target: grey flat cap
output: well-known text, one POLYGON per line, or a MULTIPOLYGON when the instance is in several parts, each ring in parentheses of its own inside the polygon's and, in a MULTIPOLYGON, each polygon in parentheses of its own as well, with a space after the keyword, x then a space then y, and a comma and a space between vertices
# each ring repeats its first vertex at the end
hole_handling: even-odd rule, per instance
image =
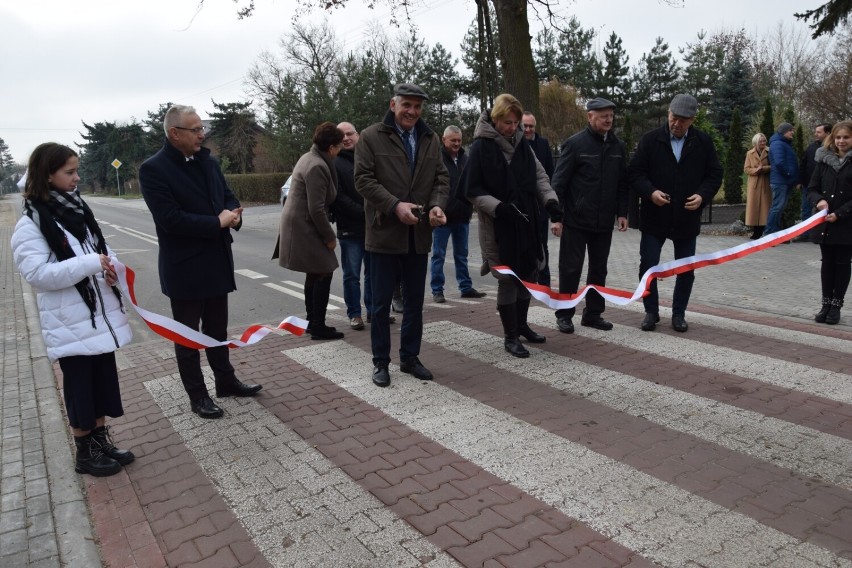
POLYGON ((415 97, 421 98, 425 100, 429 100, 429 98, 425 91, 419 86, 415 84, 401 83, 394 86, 394 96, 415 97))
POLYGON ((597 97, 590 100, 586 103, 586 111, 596 110, 600 110, 610 108, 616 108, 616 105, 612 102, 608 100, 601 97, 597 97))
POLYGON ((693 96, 686 94, 677 94, 672 100, 669 109, 676 116, 687 118, 692 118, 697 114, 698 106, 698 102, 693 96))
POLYGON ((787 132, 794 130, 794 126, 791 123, 787 122, 782 122, 777 128, 776 132, 781 135, 783 135, 787 132))

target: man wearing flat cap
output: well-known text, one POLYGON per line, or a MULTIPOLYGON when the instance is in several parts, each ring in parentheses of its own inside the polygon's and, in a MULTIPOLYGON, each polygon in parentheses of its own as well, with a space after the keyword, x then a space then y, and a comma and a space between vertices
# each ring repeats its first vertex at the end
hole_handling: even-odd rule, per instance
POLYGON ((787 122, 783 122, 778 127, 775 134, 770 138, 769 145, 770 179, 770 186, 772 193, 772 200, 763 236, 768 235, 781 229, 781 219, 790 194, 799 182, 799 165, 797 157, 792 145, 794 130, 793 125, 787 122))
MULTIPOLYGON (((661 250, 667 238, 673 242, 675 260, 695 255, 697 237, 700 231, 701 209, 711 202, 721 185, 723 173, 714 145, 709 135, 692 126, 698 110, 697 100, 689 94, 677 94, 670 103, 666 124, 643 135, 629 166, 629 183, 641 198, 640 215, 640 278, 648 268, 659 264, 661 250)), ((694 271, 677 274, 672 301, 672 328, 678 332, 686 332, 688 328, 685 315, 694 280, 694 271)), ((656 278, 650 285, 649 292, 643 299, 645 315, 640 327, 644 331, 653 331, 659 321, 659 302, 656 278)))
MULTIPOLYGON (((606 285, 607 265, 614 224, 621 231, 626 231, 628 202, 627 165, 628 155, 625 144, 612 133, 615 104, 603 98, 595 98, 587 102, 588 127, 567 139, 560 146, 560 154, 552 180, 552 186, 558 195, 564 211, 559 257, 559 292, 572 294, 577 292, 587 250, 589 259, 586 284, 606 285)), ((581 325, 605 331, 613 328, 612 324, 602 318, 604 299, 592 289, 586 296, 581 325)), ((562 333, 573 333, 574 308, 556 310, 557 326, 562 333)))
POLYGON ((404 83, 396 85, 390 107, 383 120, 363 130, 355 151, 354 171, 356 191, 363 196, 366 222, 365 248, 370 256, 370 274, 373 308, 371 331, 371 342, 374 367, 372 381, 379 387, 390 386, 389 370, 391 343, 389 319, 393 291, 397 281, 401 283, 404 307, 400 332, 400 370, 422 380, 432 380, 432 374, 419 360, 423 326, 422 316, 428 257, 432 244, 432 228, 446 224, 445 211, 449 188, 449 177, 441 155, 442 140, 421 118, 422 106, 429 96, 417 85, 404 83))

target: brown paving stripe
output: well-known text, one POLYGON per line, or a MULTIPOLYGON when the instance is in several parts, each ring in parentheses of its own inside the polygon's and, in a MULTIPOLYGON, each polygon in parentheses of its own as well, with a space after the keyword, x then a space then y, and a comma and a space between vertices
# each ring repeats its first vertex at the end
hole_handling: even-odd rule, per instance
MULTIPOLYGON (((433 345, 425 345, 421 358, 435 374, 437 382, 501 411, 686 490, 717 504, 746 515, 801 540, 815 544, 852 559, 848 535, 852 513, 852 492, 818 479, 813 479, 689 435, 684 434, 499 369, 433 345), (461 380, 453 380, 453 370, 463 366, 466 376, 461 380)), ((636 376, 635 367, 654 371, 652 381, 664 384, 681 384, 681 390, 703 396, 701 386, 715 377, 690 378, 691 385, 684 385, 682 375, 692 372, 687 365, 660 358, 658 368, 648 354, 572 335, 569 341, 552 341, 562 334, 555 332, 544 346, 549 351, 607 368, 613 360, 622 362, 614 370, 636 376)), ((480 325, 482 331, 498 334, 492 327, 480 325)), ((749 409, 759 412, 764 409, 755 404, 749 409)))
POLYGON ((96 536, 100 543, 104 566, 130 567, 201 566, 233 566, 267 568, 271 566, 256 547, 242 525, 223 500, 145 388, 143 383, 176 372, 174 359, 164 360, 154 355, 156 350, 168 349, 170 344, 157 341, 121 349, 133 366, 120 372, 120 377, 125 416, 108 421, 116 445, 133 451, 137 459, 117 475, 104 478, 84 476, 96 536))
MULTIPOLYGON (((852 439, 852 405, 811 394, 687 363, 683 361, 607 343, 604 336, 600 339, 575 335, 566 335, 554 330, 543 332, 551 338, 549 342, 536 347, 592 365, 621 373, 775 418, 848 439, 852 439)), ((739 343, 722 345, 724 336, 730 332, 698 324, 689 326, 688 339, 713 344, 712 339, 716 339, 722 346, 742 350, 741 346, 748 343, 765 346, 765 350, 757 353, 775 358, 777 353, 790 350, 790 342, 739 333, 739 343)), ((616 323, 630 325, 636 314, 622 310, 606 310, 607 318, 616 323)), ((796 362, 815 366, 823 355, 808 347, 808 354, 796 362)), ((656 332, 675 336, 681 335, 665 326, 659 326, 656 332)), ((852 359, 847 355, 831 351, 831 357, 835 359, 852 359)), ((482 329, 501 337, 503 331, 482 329)))
MULTIPOLYGON (((582 560, 585 566, 619 566, 642 567, 655 565, 633 552, 508 483, 394 419, 323 377, 308 370, 280 353, 285 344, 278 339, 267 339, 253 349, 253 361, 241 362, 251 371, 263 374, 264 394, 256 400, 349 476, 432 542, 465 566, 482 566, 488 561, 499 562, 493 566, 543 566, 545 562, 568 563, 582 560), (269 367, 277 369, 271 377, 269 367)), ((368 349, 369 334, 347 333, 346 341, 368 349)), ((306 342, 290 338, 285 347, 293 347, 294 342, 306 342)), ((365 380, 369 380, 370 369, 365 369, 365 380)))

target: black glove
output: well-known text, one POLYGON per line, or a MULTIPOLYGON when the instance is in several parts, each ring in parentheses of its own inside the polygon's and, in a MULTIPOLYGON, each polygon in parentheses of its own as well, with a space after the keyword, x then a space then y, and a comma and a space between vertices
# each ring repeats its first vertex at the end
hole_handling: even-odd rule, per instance
POLYGON ((545 208, 549 216, 550 221, 554 223, 562 221, 563 213, 562 209, 557 200, 550 200, 545 203, 545 208))
POLYGON ((508 203, 504 202, 500 202, 497 206, 495 212, 495 218, 505 219, 514 214, 514 208, 508 203))

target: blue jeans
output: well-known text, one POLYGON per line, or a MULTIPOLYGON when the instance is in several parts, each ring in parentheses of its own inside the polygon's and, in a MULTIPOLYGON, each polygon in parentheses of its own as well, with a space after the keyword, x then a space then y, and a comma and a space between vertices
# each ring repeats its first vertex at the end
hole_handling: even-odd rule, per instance
MULTIPOLYGON (((423 308, 428 259, 428 255, 411 252, 403 254, 388 254, 369 252, 373 308, 370 331, 373 360, 374 364, 390 362, 391 338, 389 320, 392 296, 398 281, 401 283, 404 308, 400 330, 400 340, 399 355, 401 361, 419 355, 423 330, 423 308)), ((414 248, 412 241, 409 251, 414 248)))
POLYGON ((340 252, 343 277, 343 289, 344 299, 347 309, 347 318, 361 317, 361 291, 360 280, 362 263, 364 267, 364 305, 368 314, 372 314, 372 297, 370 281, 370 255, 365 253, 365 242, 363 238, 339 238, 340 252))
POLYGON ((447 251, 448 242, 452 237, 453 254, 456 278, 460 291, 464 293, 472 290, 472 283, 467 266, 468 250, 469 224, 465 223, 454 223, 433 228, 433 240, 431 266, 431 290, 433 294, 443 293, 445 278, 443 269, 447 251))
POLYGON ((807 197, 807 188, 803 187, 801 190, 802 195, 801 216, 801 220, 805 220, 809 218, 813 213, 813 206, 810 201, 807 197))
MULTIPOLYGON (((639 273, 640 279, 648 268, 659 264, 661 251, 666 239, 657 237, 644 231, 641 235, 640 248, 640 268, 639 273)), ((677 275, 673 294, 672 309, 673 315, 684 315, 689 301, 694 281, 694 271, 689 271, 677 275)), ((685 239, 672 240, 674 247, 675 260, 695 255, 697 237, 685 239)), ((649 294, 642 299, 646 313, 659 313, 659 299, 656 279, 654 279, 649 288, 649 294)))
POLYGON ((765 236, 778 231, 781 227, 781 221, 783 212, 786 206, 790 191, 792 187, 785 184, 771 184, 772 200, 765 229, 763 235, 765 236))

